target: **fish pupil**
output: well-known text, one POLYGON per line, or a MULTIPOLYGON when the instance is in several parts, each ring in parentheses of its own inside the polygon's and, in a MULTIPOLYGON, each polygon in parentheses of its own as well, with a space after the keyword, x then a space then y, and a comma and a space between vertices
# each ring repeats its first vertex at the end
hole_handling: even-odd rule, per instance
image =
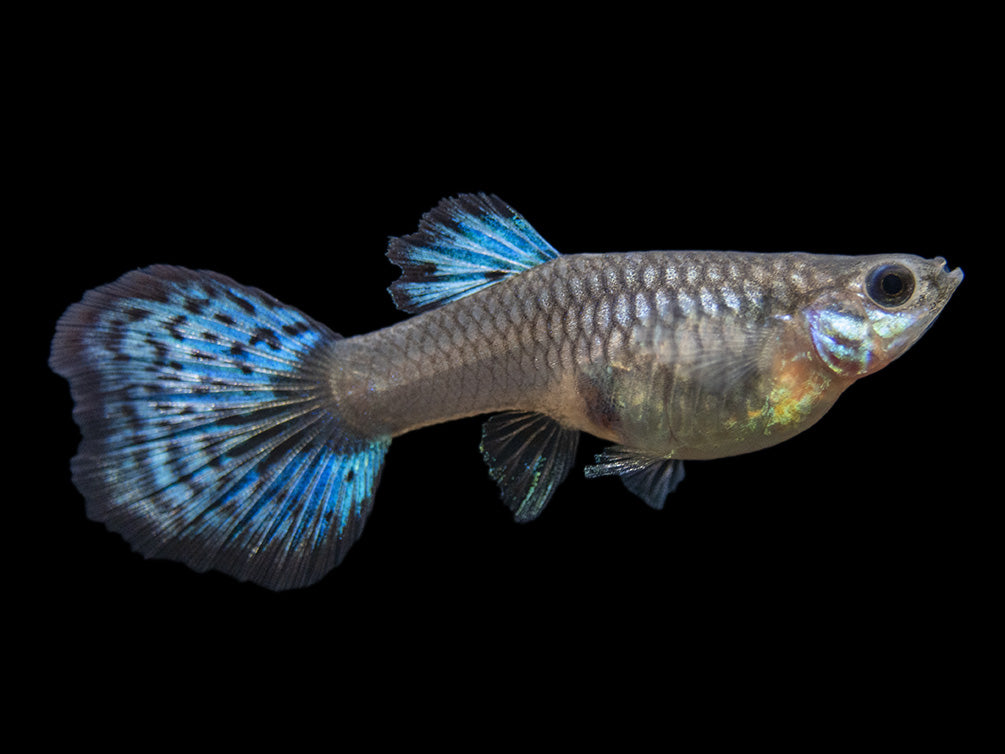
POLYGON ((910 298, 914 288, 914 279, 911 271, 902 265, 894 264, 890 265, 883 265, 873 270, 867 277, 866 291, 875 302, 883 306, 897 306, 904 303, 910 298))

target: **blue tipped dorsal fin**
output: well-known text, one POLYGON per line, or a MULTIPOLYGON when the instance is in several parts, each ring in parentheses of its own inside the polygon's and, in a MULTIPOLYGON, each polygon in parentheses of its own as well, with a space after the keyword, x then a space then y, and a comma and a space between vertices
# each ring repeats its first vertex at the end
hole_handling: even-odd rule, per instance
POLYGON ((542 414, 536 413, 506 412, 492 417, 484 424, 481 449, 492 478, 499 484, 505 504, 512 510, 516 521, 527 522, 538 517, 556 488, 566 477, 574 462, 579 436, 579 431, 564 428, 556 421, 542 414))
POLYGON ((611 475, 619 475, 626 488, 654 509, 662 509, 668 495, 673 492, 684 477, 684 466, 680 460, 663 457, 649 456, 622 446, 610 446, 595 457, 597 464, 585 467, 585 474, 587 478, 611 475))
POLYGON ((402 275, 389 289, 396 306, 402 311, 416 313, 434 308, 466 296, 503 279, 560 256, 522 216, 497 197, 483 194, 462 194, 455 198, 445 199, 422 217, 418 232, 390 240, 387 257, 402 269, 402 275))

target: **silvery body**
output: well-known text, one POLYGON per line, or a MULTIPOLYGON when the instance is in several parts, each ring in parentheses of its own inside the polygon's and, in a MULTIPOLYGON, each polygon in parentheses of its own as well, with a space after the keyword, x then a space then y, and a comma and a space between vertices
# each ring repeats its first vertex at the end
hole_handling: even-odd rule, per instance
POLYGON ((566 426, 654 455, 688 459, 721 457, 756 450, 787 439, 815 422, 853 381, 880 368, 905 351, 933 320, 955 286, 943 260, 924 260, 908 255, 848 256, 691 251, 657 251, 561 256, 467 297, 383 330, 342 341, 331 388, 361 429, 398 435, 423 426, 466 416, 509 410, 542 412, 566 426), (904 266, 919 281, 912 300, 888 311, 870 299, 865 287, 869 271, 893 265, 904 266), (837 352, 846 340, 860 340, 844 358, 837 352), (833 331, 833 318, 840 318, 849 332, 833 331))

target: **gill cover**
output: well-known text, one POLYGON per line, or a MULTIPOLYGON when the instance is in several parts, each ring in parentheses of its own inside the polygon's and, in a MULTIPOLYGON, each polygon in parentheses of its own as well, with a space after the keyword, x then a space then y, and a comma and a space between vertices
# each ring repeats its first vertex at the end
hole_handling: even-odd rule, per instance
POLYGON ((950 271, 942 258, 926 260, 907 255, 877 256, 857 258, 850 284, 844 288, 838 287, 822 295, 805 312, 815 350, 827 366, 841 376, 856 378, 877 371, 898 357, 921 337, 937 316, 962 279, 963 273, 958 269, 950 271))

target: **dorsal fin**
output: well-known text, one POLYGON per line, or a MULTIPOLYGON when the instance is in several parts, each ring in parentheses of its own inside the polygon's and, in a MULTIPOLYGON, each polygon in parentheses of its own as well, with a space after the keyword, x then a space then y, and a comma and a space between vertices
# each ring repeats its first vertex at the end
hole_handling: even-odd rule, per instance
POLYGON ((466 296, 503 279, 555 258, 559 255, 523 217, 496 196, 481 194, 464 194, 445 199, 422 217, 418 232, 390 240, 387 257, 402 269, 402 275, 389 289, 395 304, 400 310, 410 313, 425 311, 466 296))

